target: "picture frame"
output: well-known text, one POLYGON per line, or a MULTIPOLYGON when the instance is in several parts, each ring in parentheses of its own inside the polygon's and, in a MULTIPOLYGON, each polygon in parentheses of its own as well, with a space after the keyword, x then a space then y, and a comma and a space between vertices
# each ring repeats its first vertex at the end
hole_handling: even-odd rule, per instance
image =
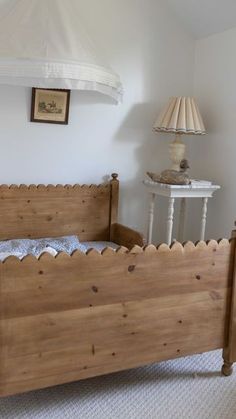
POLYGON ((58 89, 36 88, 32 88, 31 114, 31 122, 47 123, 58 124, 62 124, 67 125, 69 120, 70 91, 71 90, 65 89, 58 89))

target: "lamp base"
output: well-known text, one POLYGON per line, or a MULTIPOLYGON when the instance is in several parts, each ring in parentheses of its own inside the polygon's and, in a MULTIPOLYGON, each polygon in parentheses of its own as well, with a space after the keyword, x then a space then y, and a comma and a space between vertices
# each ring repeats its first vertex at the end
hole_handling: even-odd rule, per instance
POLYGON ((180 162, 184 159, 185 155, 185 151, 186 147, 182 140, 180 135, 178 134, 177 134, 174 141, 171 144, 170 142, 169 148, 170 158, 172 162, 172 166, 171 169, 173 170, 180 171, 180 162))

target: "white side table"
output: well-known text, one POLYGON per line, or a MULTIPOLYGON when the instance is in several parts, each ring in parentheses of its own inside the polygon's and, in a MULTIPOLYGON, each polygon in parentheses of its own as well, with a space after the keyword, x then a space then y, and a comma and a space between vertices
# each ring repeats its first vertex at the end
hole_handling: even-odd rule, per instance
POLYGON ((175 199, 179 198, 181 199, 178 234, 178 239, 181 243, 183 241, 186 207, 186 198, 201 198, 203 203, 202 207, 202 211, 200 235, 200 240, 205 240, 205 233, 207 213, 208 198, 211 198, 216 190, 220 189, 220 185, 172 185, 155 182, 151 180, 144 180, 143 183, 147 187, 150 196, 149 213, 149 218, 147 240, 148 244, 152 244, 152 238, 154 214, 155 199, 156 195, 167 197, 169 201, 166 225, 167 226, 166 233, 166 242, 169 246, 172 241, 172 235, 174 216, 174 207, 175 199))

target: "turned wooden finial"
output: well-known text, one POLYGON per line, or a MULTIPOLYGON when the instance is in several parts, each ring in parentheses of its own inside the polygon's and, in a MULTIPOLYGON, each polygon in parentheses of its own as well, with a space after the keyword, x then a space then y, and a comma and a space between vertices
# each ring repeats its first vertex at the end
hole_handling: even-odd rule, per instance
POLYGON ((113 180, 118 180, 118 174, 116 173, 112 173, 112 175, 111 175, 113 180))

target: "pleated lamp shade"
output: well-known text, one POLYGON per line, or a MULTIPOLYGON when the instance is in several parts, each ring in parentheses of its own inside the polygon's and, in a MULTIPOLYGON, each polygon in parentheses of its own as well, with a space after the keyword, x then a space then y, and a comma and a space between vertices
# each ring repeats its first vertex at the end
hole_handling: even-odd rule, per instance
POLYGON ((189 134, 202 135, 206 134, 206 130, 198 107, 196 102, 194 98, 190 97, 171 97, 167 105, 163 110, 156 121, 153 127, 154 131, 159 132, 164 132, 180 134, 189 134))

